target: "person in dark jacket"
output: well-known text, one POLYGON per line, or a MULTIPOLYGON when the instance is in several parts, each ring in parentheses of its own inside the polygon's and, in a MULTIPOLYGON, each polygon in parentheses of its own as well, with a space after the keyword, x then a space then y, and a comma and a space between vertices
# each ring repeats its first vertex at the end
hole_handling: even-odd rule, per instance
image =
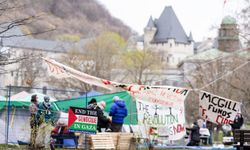
POLYGON ((122 100, 117 96, 116 95, 113 99, 113 103, 110 109, 109 116, 113 117, 112 118, 111 128, 112 132, 120 132, 122 128, 123 122, 124 124, 124 119, 127 115, 127 109, 124 101, 122 100))
POLYGON ((232 130, 239 129, 241 128, 244 122, 244 121, 243 117, 241 113, 237 113, 237 115, 236 115, 232 124, 230 124, 232 128, 232 130))
POLYGON ((191 131, 191 134, 190 137, 191 135, 190 139, 189 144, 188 142, 187 146, 199 146, 200 140, 200 136, 199 129, 200 129, 197 122, 195 122, 194 121, 193 126, 192 128, 188 128, 186 129, 191 131))
POLYGON ((101 129, 104 128, 106 129, 104 130, 108 130, 110 128, 110 124, 111 122, 110 118, 106 117, 104 114, 103 110, 105 109, 106 105, 107 104, 103 101, 101 101, 97 103, 97 107, 96 107, 98 119, 97 128, 98 131, 101 132, 101 129))
POLYGON ((101 129, 104 128, 105 128, 106 131, 109 127, 110 129, 110 124, 111 120, 107 117, 104 115, 103 111, 106 106, 106 103, 104 101, 100 101, 98 104, 95 98, 92 98, 88 104, 87 108, 89 109, 96 110, 97 112, 98 121, 97 124, 97 131, 100 132, 101 132, 101 129))
POLYGON ((96 109, 97 105, 97 102, 95 98, 92 98, 88 103, 87 109, 96 109))

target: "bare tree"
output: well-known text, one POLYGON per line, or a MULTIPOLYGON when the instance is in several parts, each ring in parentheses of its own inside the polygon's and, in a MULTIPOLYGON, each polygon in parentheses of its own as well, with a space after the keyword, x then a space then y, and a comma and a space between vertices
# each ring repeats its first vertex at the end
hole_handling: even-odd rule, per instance
MULTIPOLYGON (((187 119, 191 120, 190 116, 194 116, 198 117, 198 111, 199 105, 198 98, 199 90, 204 90, 209 92, 226 98, 245 103, 249 103, 250 99, 249 95, 250 85, 247 81, 250 79, 250 75, 249 68, 250 67, 249 60, 245 58, 244 53, 248 53, 248 51, 238 51, 230 55, 221 57, 217 57, 216 59, 205 62, 201 62, 197 61, 192 63, 194 69, 191 69, 191 71, 185 73, 185 78, 190 88, 194 89, 192 93, 191 93, 186 101, 187 119)), ((250 111, 247 109, 243 109, 249 112, 245 114, 250 119, 248 115, 250 111)))
POLYGON ((19 66, 18 68, 18 72, 20 72, 21 84, 21 85, 25 85, 31 88, 34 87, 35 87, 42 81, 38 80, 45 76, 45 74, 44 74, 46 71, 44 67, 43 66, 43 61, 39 58, 43 55, 37 54, 34 52, 24 52, 24 55, 28 57, 26 59, 25 61, 21 61, 19 66))
POLYGON ((122 58, 121 69, 122 67, 125 71, 126 77, 128 81, 129 82, 141 84, 147 84, 151 82, 156 76, 160 74, 159 70, 163 69, 162 68, 158 54, 153 52, 150 50, 142 49, 144 50, 132 50, 124 52, 122 58))
MULTIPOLYGON (((22 16, 19 14, 9 16, 9 14, 15 14, 16 11, 20 9, 24 9, 25 5, 16 0, 0 0, 0 31, 1 47, 3 47, 6 45, 3 45, 3 40, 7 40, 11 38, 32 35, 40 34, 48 32, 55 30, 55 27, 51 28, 43 29, 41 31, 37 32, 32 32, 19 34, 13 33, 8 33, 8 31, 12 30, 15 28, 20 27, 31 24, 41 19, 44 15, 45 14, 36 14, 28 16, 22 16)), ((10 50, 11 49, 1 49, 0 52, 0 66, 2 66, 19 62, 28 58, 24 55, 21 55, 13 57, 10 56, 12 56, 10 50)))
POLYGON ((238 15, 239 20, 240 24, 239 22, 241 30, 241 31, 240 35, 245 45, 249 48, 250 48, 250 33, 249 35, 250 27, 250 0, 243 0, 245 1, 243 5, 243 7, 241 11, 238 15))
MULTIPOLYGON (((111 79, 111 70, 116 67, 116 65, 118 62, 117 58, 121 50, 123 50, 124 46, 125 46, 125 42, 123 38, 117 34, 112 32, 105 32, 94 38, 87 43, 85 47, 79 50, 80 49, 74 49, 69 51, 66 55, 62 56, 60 62, 82 72, 101 78, 106 79, 111 79)), ((93 87, 90 85, 78 81, 74 79, 65 79, 58 82, 53 82, 53 83, 66 88, 76 89, 84 91, 88 91, 96 87, 93 87)))

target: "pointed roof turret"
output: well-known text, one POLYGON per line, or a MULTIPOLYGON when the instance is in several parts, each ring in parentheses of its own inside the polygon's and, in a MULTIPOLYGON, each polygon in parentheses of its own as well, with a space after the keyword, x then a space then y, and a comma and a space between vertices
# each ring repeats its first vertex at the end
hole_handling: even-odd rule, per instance
POLYGON ((189 43, 188 38, 185 32, 176 15, 174 11, 171 6, 167 6, 164 10, 159 18, 156 23, 156 27, 158 31, 155 36, 154 38, 154 42, 167 42, 168 39, 175 39, 176 42, 185 43, 189 43))
POLYGON ((194 40, 193 39, 192 32, 190 32, 189 35, 188 40, 189 42, 193 42, 194 40))
POLYGON ((155 26, 152 16, 150 16, 149 20, 146 27, 151 28, 155 27, 155 26))

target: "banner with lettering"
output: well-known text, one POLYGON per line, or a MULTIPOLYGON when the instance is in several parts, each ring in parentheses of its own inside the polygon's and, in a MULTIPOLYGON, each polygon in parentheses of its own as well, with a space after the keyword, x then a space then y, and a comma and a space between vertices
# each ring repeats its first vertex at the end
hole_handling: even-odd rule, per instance
POLYGON ((233 123, 233 121, 238 112, 242 111, 240 109, 241 103, 239 102, 228 99, 203 91, 202 90, 199 94, 199 103, 200 107, 199 111, 200 115, 201 116, 214 123, 219 124, 228 124, 233 123))
POLYGON ((42 58, 46 63, 48 65, 48 69, 49 75, 51 75, 57 78, 74 78, 91 85, 93 85, 107 89, 115 91, 119 88, 119 90, 123 90, 122 89, 130 92, 131 93, 139 91, 147 90, 153 88, 169 88, 165 86, 154 86, 142 85, 130 84, 120 83, 104 79, 93 76, 87 74, 74 69, 70 67, 60 63, 52 59, 48 58, 43 58, 42 56, 42 58))
POLYGON ((92 134, 96 134, 97 124, 98 119, 97 116, 97 111, 95 110, 91 110, 83 108, 74 107, 70 107, 68 111, 68 125, 69 131, 74 132, 82 132, 92 134))
POLYGON ((158 136, 163 136, 168 137, 169 140, 178 140, 182 138, 186 135, 186 131, 184 126, 185 122, 184 101, 189 91, 187 89, 169 88, 157 88, 155 89, 150 89, 142 91, 134 92, 133 96, 137 101, 138 124, 145 126, 147 130, 152 127, 157 128, 158 136))

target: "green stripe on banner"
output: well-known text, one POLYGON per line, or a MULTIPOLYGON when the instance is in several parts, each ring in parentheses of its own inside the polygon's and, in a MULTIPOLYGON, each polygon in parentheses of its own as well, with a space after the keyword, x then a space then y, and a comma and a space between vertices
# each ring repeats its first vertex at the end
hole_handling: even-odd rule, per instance
POLYGON ((78 130, 85 131, 96 132, 97 126, 96 124, 91 124, 79 122, 77 122, 73 123, 70 127, 69 130, 78 130))

